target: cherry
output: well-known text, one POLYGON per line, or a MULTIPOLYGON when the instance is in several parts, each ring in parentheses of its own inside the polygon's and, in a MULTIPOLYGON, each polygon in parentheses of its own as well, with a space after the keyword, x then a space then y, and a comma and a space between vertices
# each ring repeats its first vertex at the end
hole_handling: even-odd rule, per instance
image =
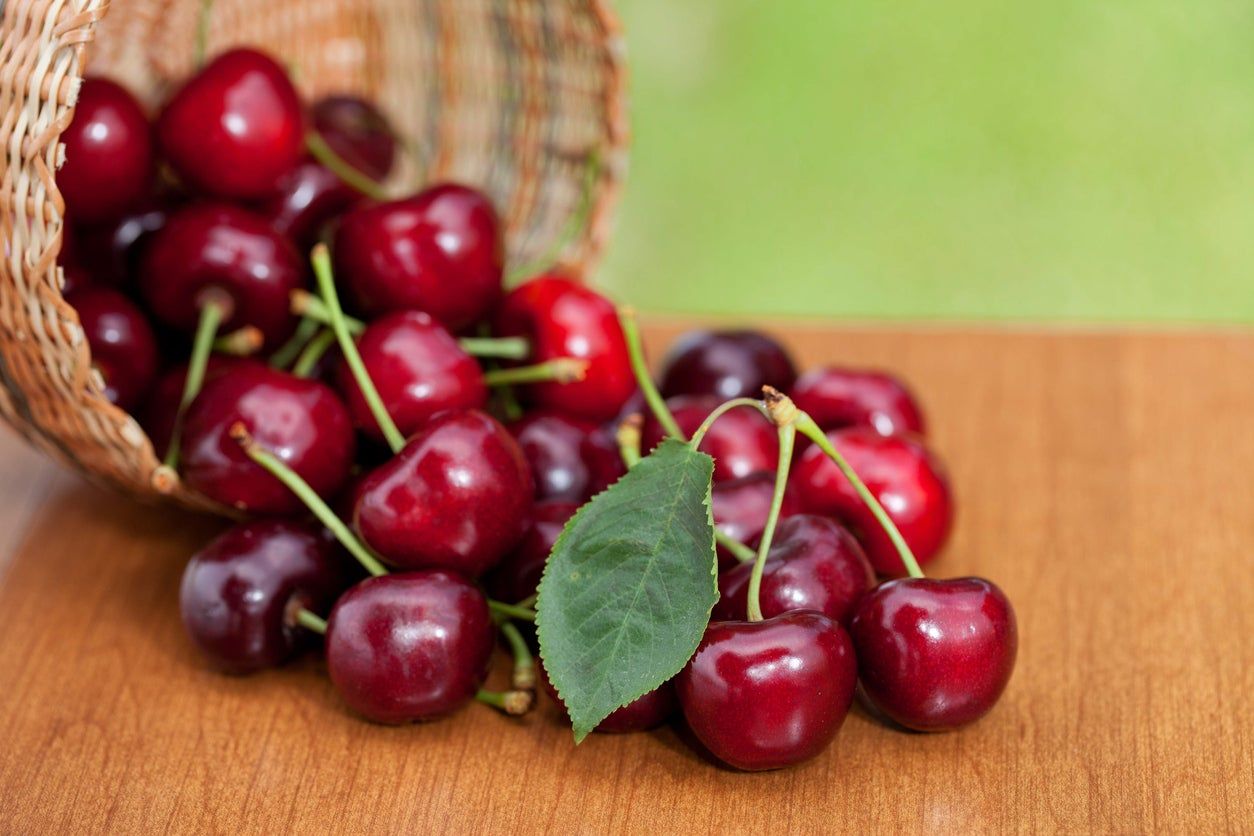
POLYGON ((326 642, 327 669, 333 683, 350 708, 374 722, 393 724, 432 719, 450 713, 471 700, 485 679, 495 643, 495 633, 486 598, 473 584, 451 571, 424 571, 372 577, 345 592, 333 609, 327 623, 326 642))
MULTIPOLYGON (((715 459, 714 478, 716 482, 741 478, 763 471, 774 471, 779 452, 778 435, 772 423, 754 408, 746 407, 729 410, 712 425, 698 448, 715 459)), ((677 396, 667 400, 667 405, 685 436, 691 437, 705 419, 720 403, 719 399, 711 396, 677 396)), ((665 438, 666 433, 654 416, 648 415, 644 425, 642 449, 649 452, 665 438)))
POLYGON ((696 652, 676 679, 677 693, 685 719, 697 738, 716 758, 738 769, 755 771, 779 768, 800 762, 819 754, 836 735, 853 700, 856 678, 855 652, 843 627, 821 613, 798 610, 759 621, 711 622, 696 652))
POLYGON ((186 632, 203 653, 218 666, 233 673, 245 673, 280 665, 305 645, 309 634, 298 626, 295 613, 301 608, 324 611, 347 585, 349 577, 330 543, 313 526, 281 520, 264 520, 241 524, 229 529, 192 557, 183 574, 180 590, 180 610, 186 632))
MULTIPOLYGON (((615 710, 592 730, 599 733, 622 734, 651 730, 665 724, 676 712, 678 705, 673 680, 664 683, 656 689, 615 710)), ((540 683, 546 693, 565 715, 566 709, 556 689, 541 666, 538 673, 540 683)))
POLYGON ((90 263, 93 275, 105 283, 115 287, 130 287, 139 273, 143 253, 152 236, 164 226, 175 205, 169 199, 149 197, 111 223, 83 230, 81 237, 82 261, 90 263))
MULTIPOLYGON (((759 601, 763 616, 768 617, 796 610, 812 610, 820 612, 843 625, 847 625, 857 604, 875 582, 874 573, 860 545, 845 529, 829 518, 810 515, 798 515, 782 521, 776 530, 764 569, 759 601)), ((722 574, 719 579, 720 598, 712 616, 716 620, 744 619, 747 610, 747 596, 753 565, 745 562, 722 574)))
POLYGON ((57 174, 57 185, 65 200, 67 210, 78 222, 88 224, 110 221, 122 215, 145 195, 151 181, 154 164, 150 125, 140 105, 125 88, 105 78, 89 77, 83 81, 75 108, 74 118, 61 136, 65 149, 65 160, 57 174))
MULTIPOLYGON (((355 343, 362 361, 389 414, 402 434, 407 436, 417 431, 437 412, 452 409, 478 409, 486 406, 488 395, 478 363, 461 349, 456 339, 430 315, 416 310, 385 315, 368 325, 355 343)), ((344 396, 355 425, 372 438, 382 441, 384 436, 347 363, 342 360, 335 367, 336 386, 344 396)))
POLYGON ((369 101, 349 94, 324 97, 313 104, 311 114, 314 128, 338 156, 363 174, 375 180, 384 180, 393 168, 397 145, 395 132, 384 115, 369 101))
MULTIPOLYGON (((948 538, 953 516, 953 501, 943 465, 919 440, 904 436, 885 437, 869 427, 854 427, 825 434, 886 511, 921 565, 936 556, 948 538)), ((882 575, 901 575, 904 571, 902 560, 889 538, 849 482, 816 444, 806 450, 795 467, 790 487, 796 493, 806 513, 833 515, 850 527, 864 547, 874 569, 882 575)))
POLYGON ((304 284, 305 267, 297 251, 262 218, 246 210, 228 204, 210 203, 190 206, 174 213, 149 242, 141 267, 140 288, 146 302, 156 316, 174 328, 190 331, 197 327, 206 304, 212 300, 223 307, 222 331, 230 331, 249 324, 261 330, 268 348, 280 345, 295 326, 295 318, 290 311, 290 292, 304 284))
POLYGON ((429 313, 455 332, 482 320, 501 297, 503 247, 501 227, 494 209, 484 195, 463 185, 437 185, 409 198, 365 206, 346 213, 341 219, 334 241, 335 268, 346 292, 359 311, 368 317, 415 308, 429 313))
POLYGON ((283 178, 276 191, 257 206, 258 213, 269 221, 275 230, 286 237, 302 251, 308 251, 319 239, 324 227, 334 219, 360 202, 362 196, 322 164, 312 159, 304 159, 283 178))
POLYGON ((353 521, 364 541, 389 563, 404 569, 447 568, 475 578, 496 564, 519 540, 524 532, 534 490, 530 469, 520 447, 507 430, 491 417, 476 410, 444 412, 433 417, 391 460, 371 472, 361 485, 353 521))
POLYGON ((807 371, 798 378, 791 395, 797 407, 807 412, 822 429, 829 430, 852 426, 870 427, 885 435, 905 433, 924 434, 925 429, 922 411, 912 394, 898 378, 883 372, 832 367, 825 367, 807 371))
POLYGON ((796 377, 794 365, 784 348, 771 338, 755 331, 695 331, 682 336, 669 351, 663 362, 660 388, 664 396, 685 395, 710 395, 721 401, 739 397, 758 397, 764 384, 785 391, 791 388, 796 377))
MULTIPOLYGON (((589 437, 599 429, 597 424, 549 411, 542 410, 531 413, 509 425, 510 431, 518 441, 531 466, 536 489, 536 500, 559 500, 578 503, 590 498, 593 473, 585 456, 597 454, 599 442, 590 442, 589 437)), ((622 460, 615 449, 612 454, 615 459, 622 460)))
POLYGON ((599 426, 586 436, 580 446, 581 457, 587 469, 588 477, 586 490, 587 498, 595 496, 614 483, 626 473, 626 467, 623 461, 616 436, 617 423, 610 422, 599 426))
POLYGON ((989 711, 1001 695, 1011 675, 1017 652, 1017 627, 1013 608, 1003 592, 994 584, 978 577, 939 580, 915 578, 887 581, 862 599, 849 628, 857 653, 860 680, 866 697, 881 712, 905 727, 921 731, 944 731, 974 722, 989 711))
POLYGON ((300 511, 304 506, 299 498, 248 456, 231 434, 236 424, 243 425, 261 447, 269 451, 304 479, 319 496, 333 496, 347 480, 354 455, 354 438, 349 412, 332 390, 320 382, 301 378, 258 364, 242 364, 207 382, 187 411, 181 445, 182 474, 189 487, 218 502, 249 512, 282 514, 300 511))
MULTIPOLYGON (((744 544, 752 544, 763 534, 772 498, 774 473, 760 472, 737 479, 719 482, 712 485, 711 508, 714 522, 719 531, 744 544)), ((720 544, 717 548, 720 571, 725 571, 741 564, 738 560, 720 544)), ((799 514, 800 508, 793 494, 786 492, 781 509, 781 519, 799 514)), ((742 606, 733 617, 739 619, 743 617, 744 610, 742 606)))
POLYGON ((246 200, 262 198, 276 190, 286 175, 297 165, 304 152, 304 119, 300 99, 284 68, 271 57, 254 49, 238 48, 219 54, 172 95, 157 121, 157 139, 162 153, 182 180, 197 191, 215 197, 246 200))
POLYGON ((553 547, 568 521, 579 508, 579 504, 563 501, 539 501, 533 506, 525 533, 515 549, 506 556, 484 579, 485 587, 495 600, 510 602, 521 601, 535 594, 548 559, 553 547))
MULTIPOLYGON (((179 401, 185 386, 188 369, 184 364, 168 371, 159 377, 151 388, 138 417, 155 450, 162 451, 169 447, 178 415, 179 401)), ((204 380, 211 380, 238 366, 262 366, 257 360, 226 355, 213 355, 209 358, 204 380)))
POLYGON ((69 293, 66 300, 77 312, 92 353, 92 364, 99 372, 104 381, 104 393, 110 402, 124 410, 130 410, 138 404, 153 383, 157 369, 158 352, 156 340, 150 325, 141 310, 119 292, 110 289, 89 287, 69 293))

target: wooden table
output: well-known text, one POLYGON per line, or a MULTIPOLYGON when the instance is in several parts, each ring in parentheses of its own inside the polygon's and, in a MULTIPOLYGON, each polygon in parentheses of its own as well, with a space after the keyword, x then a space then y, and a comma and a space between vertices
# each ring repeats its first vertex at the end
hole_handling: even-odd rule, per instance
MULTIPOLYGON (((795 329, 790 340, 806 363, 835 359, 897 368, 914 383, 930 412, 934 441, 950 465, 961 507, 956 533, 936 575, 982 574, 1000 583, 1017 607, 1022 640, 1017 670, 1002 703, 985 720, 959 733, 927 736, 887 729, 856 708, 829 753, 799 768, 755 776, 718 769, 694 755, 676 731, 621 737, 595 735, 577 750, 549 707, 518 722, 476 705, 441 723, 396 729, 369 725, 346 714, 314 659, 270 674, 234 679, 208 672, 182 635, 175 595, 183 560, 217 528, 213 521, 128 504, 56 470, 5 437, 0 495, 0 831, 416 832, 795 831, 921 831, 1229 832, 1254 828, 1254 334, 977 333, 951 330, 795 329)), ((655 326, 654 341, 674 330, 655 326)))

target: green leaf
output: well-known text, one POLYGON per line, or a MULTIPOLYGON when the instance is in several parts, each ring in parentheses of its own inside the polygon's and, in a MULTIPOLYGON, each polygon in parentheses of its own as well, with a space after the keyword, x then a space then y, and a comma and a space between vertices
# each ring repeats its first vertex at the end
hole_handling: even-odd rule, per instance
POLYGON ((568 709, 577 743, 613 711, 649 692, 679 672, 696 650, 717 597, 717 565, 710 500, 713 459, 682 442, 669 438, 612 486, 574 514, 555 545, 541 581, 536 608, 539 643, 546 672, 568 709))

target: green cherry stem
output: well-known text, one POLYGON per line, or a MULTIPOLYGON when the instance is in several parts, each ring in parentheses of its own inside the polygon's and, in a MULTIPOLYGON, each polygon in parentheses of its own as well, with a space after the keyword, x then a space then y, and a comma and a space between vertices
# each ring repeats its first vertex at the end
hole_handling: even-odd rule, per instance
POLYGON ((272 368, 281 369, 287 369, 295 362, 308 343, 319 331, 324 323, 302 315, 293 334, 270 358, 269 364, 272 368))
POLYGON ((771 503, 751 575, 747 594, 748 602, 748 621, 762 621, 763 617, 760 605, 760 590, 765 565, 781 510, 787 483, 794 448, 797 429, 791 421, 778 427, 779 443, 779 455, 775 483, 771 503))
POLYGON ((615 438, 624 465, 629 470, 638 464, 641 459, 641 449, 643 416, 637 413, 628 416, 620 423, 616 431, 615 438))
POLYGON ((336 152, 317 131, 310 130, 306 135, 306 148, 315 159, 351 187, 372 200, 381 201, 388 200, 387 192, 383 185, 360 171, 336 152))
POLYGON ((194 61, 194 66, 198 68, 203 67, 207 57, 210 17, 214 0, 201 0, 197 22, 194 61))
POLYGON ((238 443, 249 458, 278 479, 300 499, 314 515, 359 562, 373 576, 387 575, 388 571, 381 562, 332 510, 304 479, 274 454, 260 446, 242 423, 236 423, 230 429, 230 435, 238 443))
POLYGON ((492 358, 516 360, 524 360, 530 355, 531 349, 529 342, 523 337, 465 337, 458 340, 459 345, 464 352, 472 356, 487 358, 492 358))
POLYGON ((535 604, 538 598, 538 593, 533 593, 533 594, 523 599, 515 604, 516 607, 530 608, 534 609, 535 604))
POLYGON ((216 338, 212 348, 213 352, 237 356, 250 356, 256 353, 264 343, 264 337, 260 330, 253 326, 247 325, 234 331, 216 338))
POLYGON ((338 299, 333 277, 329 252, 325 244, 319 243, 312 249, 311 260, 321 296, 329 313, 330 325, 334 331, 343 355, 361 392, 393 453, 399 453, 404 446, 405 439, 388 412, 358 352, 338 299))
POLYGON ((475 696, 476 700, 499 710, 510 716, 521 716, 531 710, 535 699, 533 691, 527 690, 517 690, 502 692, 491 691, 486 689, 480 689, 475 696))
POLYGON ((527 606, 516 604, 509 604, 493 600, 488 601, 490 610, 495 613, 500 615, 525 621, 534 622, 536 615, 535 610, 527 606))
POLYGON ((745 397, 741 397, 724 402, 714 409, 704 420, 694 433, 689 443, 692 449, 696 450, 715 421, 731 410, 740 407, 751 407, 758 410, 769 419, 769 415, 764 404, 758 400, 745 397))
POLYGON ((510 646, 514 661, 511 684, 515 690, 534 690, 536 683, 536 676, 534 658, 525 640, 515 624, 507 620, 499 624, 499 629, 510 646))
POLYGON ((637 382, 654 416, 670 436, 680 440, 686 440, 684 435, 653 381, 649 372, 645 358, 634 309, 629 306, 619 306, 618 311, 618 318, 625 340, 632 369, 637 382))
POLYGON ((183 390, 177 410, 169 444, 162 462, 173 470, 177 468, 183 421, 187 409, 203 387, 208 362, 218 330, 223 322, 230 318, 234 306, 229 294, 212 289, 202 292, 199 318, 194 338, 183 390))
POLYGON ((291 372, 295 377, 309 378, 319 362, 325 354, 337 341, 336 333, 331 329, 326 328, 309 341, 292 367, 291 372))
POLYGON ((303 607, 297 610, 295 618, 297 623, 301 626, 311 631, 320 635, 325 635, 327 630, 327 624, 326 620, 309 610, 303 607))
MULTIPOLYGON (((292 313, 310 320, 322 325, 330 326, 332 322, 332 316, 330 308, 319 296, 302 289, 292 290, 290 297, 290 309, 292 313)), ((366 329, 366 324, 362 321, 344 313, 343 318, 346 326, 352 335, 360 335, 366 329)))
POLYGON ((584 379, 588 368, 588 361, 578 358, 563 357, 528 366, 494 369, 483 372, 483 382, 489 387, 546 382, 565 384, 577 382, 584 379))

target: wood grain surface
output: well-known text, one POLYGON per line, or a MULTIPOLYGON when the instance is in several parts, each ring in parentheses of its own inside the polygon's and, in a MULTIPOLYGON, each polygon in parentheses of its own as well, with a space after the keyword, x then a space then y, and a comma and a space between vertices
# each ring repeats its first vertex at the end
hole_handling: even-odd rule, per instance
MULTIPOLYGON (((476 705, 441 723, 403 728, 375 727, 346 714, 314 658, 274 673, 234 679, 207 671, 180 631, 175 595, 183 561, 220 526, 211 520, 129 504, 57 471, 6 435, 0 449, 0 828, 2 832, 639 832, 1242 832, 1254 824, 1254 334, 981 333, 950 330, 824 329, 793 326, 790 340, 804 362, 870 363, 897 369, 913 383, 928 409, 935 444, 949 464, 960 505, 956 534, 934 575, 982 574, 1001 584, 1016 605, 1022 639, 1017 670, 999 707, 962 732, 929 736, 894 731, 855 708, 829 752, 800 768, 753 776, 717 768, 693 753, 679 729, 622 737, 595 735, 577 749, 549 706, 518 722, 476 705)), ((654 326, 654 346, 675 330, 654 326)))

